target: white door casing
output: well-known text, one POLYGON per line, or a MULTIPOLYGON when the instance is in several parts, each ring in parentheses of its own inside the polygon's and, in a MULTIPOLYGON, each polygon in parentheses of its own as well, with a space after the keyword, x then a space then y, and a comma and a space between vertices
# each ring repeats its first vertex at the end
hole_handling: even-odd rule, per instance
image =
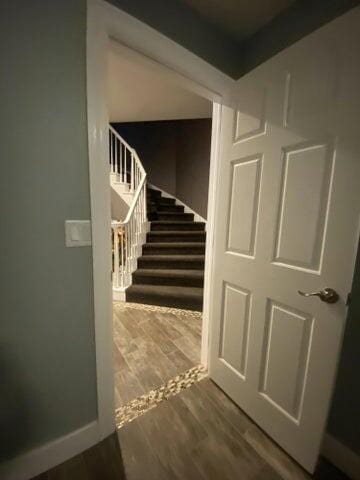
POLYGON ((212 291, 210 363, 210 377, 262 428, 308 471, 313 472, 317 460, 332 392, 347 310, 346 299, 351 287, 359 229, 360 136, 358 132, 360 65, 357 48, 360 41, 360 8, 356 8, 305 38, 240 79, 222 110, 221 136, 214 247, 215 254, 212 291), (325 287, 333 287, 341 297, 336 304, 327 304, 316 297, 304 298, 297 291, 316 292, 325 287))

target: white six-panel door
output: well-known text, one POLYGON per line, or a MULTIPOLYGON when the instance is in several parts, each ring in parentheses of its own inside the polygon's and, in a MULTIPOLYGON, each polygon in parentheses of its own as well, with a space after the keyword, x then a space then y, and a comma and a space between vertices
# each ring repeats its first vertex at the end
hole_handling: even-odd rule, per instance
POLYGON ((222 109, 220 164, 216 202, 214 282, 212 286, 210 376, 262 428, 307 470, 313 471, 318 455, 331 397, 346 316, 346 302, 351 286, 358 235, 360 195, 360 94, 360 58, 357 51, 360 40, 360 7, 317 31, 267 62, 240 80, 222 109), (316 297, 303 297, 297 291, 317 292, 329 286, 339 293, 339 302, 330 305, 316 297))

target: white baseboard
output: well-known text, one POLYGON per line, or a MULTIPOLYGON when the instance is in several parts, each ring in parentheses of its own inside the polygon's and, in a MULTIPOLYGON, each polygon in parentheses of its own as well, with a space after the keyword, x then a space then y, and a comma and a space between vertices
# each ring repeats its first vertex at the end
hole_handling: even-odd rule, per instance
POLYGON ((194 214, 194 221, 197 222, 203 222, 206 226, 207 221, 184 203, 176 197, 175 196, 170 194, 156 186, 149 183, 146 183, 149 187, 160 191, 165 198, 171 198, 175 199, 176 206, 177 205, 185 206, 184 207, 184 212, 186 213, 190 213, 194 214))
MULTIPOLYGON (((116 301, 126 302, 126 289, 127 287, 122 288, 118 287, 120 288, 113 288, 113 300, 116 301)), ((132 281, 129 283, 132 284, 132 281)))
POLYGON ((355 453, 342 443, 340 442, 334 437, 328 434, 325 434, 322 449, 322 455, 330 461, 334 465, 347 475, 353 480, 360 480, 360 456, 355 453))
POLYGON ((94 445, 100 441, 98 422, 94 421, 83 427, 66 435, 48 443, 0 465, 0 476, 1 480, 27 480, 44 472, 79 454, 94 445))

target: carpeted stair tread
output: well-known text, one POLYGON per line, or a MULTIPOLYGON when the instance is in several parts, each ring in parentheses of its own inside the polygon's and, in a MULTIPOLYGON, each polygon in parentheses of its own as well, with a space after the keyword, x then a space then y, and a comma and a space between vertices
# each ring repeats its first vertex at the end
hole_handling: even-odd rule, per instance
POLYGON ((147 188, 147 196, 150 197, 155 197, 159 198, 162 197, 161 191, 149 188, 147 188))
POLYGON ((173 242, 199 242, 197 241, 205 242, 206 236, 206 231, 200 231, 192 230, 188 231, 154 231, 148 232, 147 237, 147 243, 151 243, 166 242, 164 243, 173 242))
POLYGON ((126 290, 126 299, 131 302, 151 304, 163 306, 169 306, 175 308, 182 308, 201 311, 203 300, 203 289, 198 287, 169 286, 149 285, 141 285, 133 284, 126 290))
POLYGON ((165 269, 204 269, 205 255, 143 255, 138 258, 138 268, 165 269))
POLYGON ((174 198, 163 197, 161 196, 159 201, 161 205, 175 205, 176 202, 174 198))
POLYGON ((147 191, 147 213, 151 226, 146 238, 146 242, 142 247, 142 256, 137 259, 137 269, 132 275, 133 284, 126 290, 126 301, 202 311, 205 256, 205 245, 206 235, 204 222, 194 222, 194 213, 185 213, 184 205, 177 205, 175 198, 163 197, 162 192, 148 186, 147 191))
POLYGON ((185 231, 183 230, 190 231, 205 231, 205 223, 201 222, 176 221, 175 221, 164 220, 160 221, 151 221, 151 232, 156 231, 166 231, 164 230, 171 231, 185 231))
POLYGON ((170 242, 168 243, 164 242, 161 242, 157 243, 147 243, 142 246, 154 247, 154 248, 158 246, 160 247, 173 246, 177 246, 182 247, 182 246, 186 247, 191 246, 196 246, 200 245, 201 246, 205 246, 205 242, 170 242))
POLYGON ((154 243, 156 242, 151 242, 143 245, 142 250, 143 255, 169 255, 173 254, 188 255, 205 254, 205 242, 162 242, 154 243))
POLYGON ((192 222, 194 219, 194 214, 190 213, 170 212, 160 212, 159 209, 157 213, 159 221, 160 220, 169 221, 175 220, 173 221, 185 221, 192 222))
POLYGON ((204 278, 204 274, 203 270, 169 269, 139 269, 133 273, 133 284, 169 285, 176 286, 188 286, 203 287, 204 278))
POLYGON ((184 213, 184 206, 179 205, 175 205, 159 203, 157 206, 158 212, 159 213, 184 213))

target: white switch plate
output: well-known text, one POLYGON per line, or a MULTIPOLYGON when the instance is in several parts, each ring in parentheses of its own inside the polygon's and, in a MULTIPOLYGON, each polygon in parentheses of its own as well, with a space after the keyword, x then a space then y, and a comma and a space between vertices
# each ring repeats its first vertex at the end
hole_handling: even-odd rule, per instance
POLYGON ((67 247, 91 246, 91 227, 90 220, 65 220, 65 242, 67 247))

